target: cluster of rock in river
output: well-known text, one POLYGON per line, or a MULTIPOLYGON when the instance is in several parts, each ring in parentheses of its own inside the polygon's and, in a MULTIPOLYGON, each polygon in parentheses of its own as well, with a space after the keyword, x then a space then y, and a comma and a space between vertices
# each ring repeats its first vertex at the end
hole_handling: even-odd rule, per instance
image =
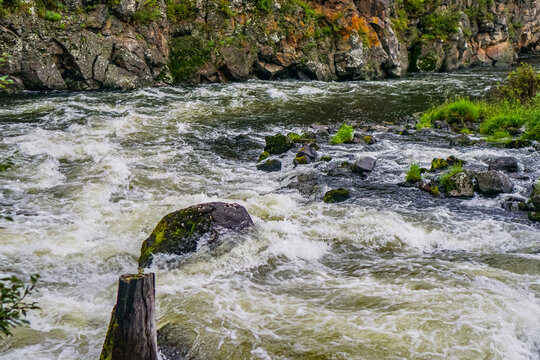
MULTIPOLYGON (((473 198, 475 193, 485 197, 492 197, 502 194, 511 194, 514 189, 514 183, 511 176, 519 176, 520 166, 517 159, 513 157, 499 157, 488 160, 488 169, 479 169, 467 166, 466 162, 454 156, 446 158, 436 158, 432 160, 430 168, 419 168, 419 174, 417 178, 399 183, 399 187, 415 187, 434 196, 444 198, 473 198)), ((370 157, 361 157, 351 161, 333 162, 330 156, 320 156, 317 152, 320 148, 317 142, 328 141, 330 134, 329 129, 321 128, 316 131, 305 132, 301 135, 294 133, 266 136, 264 152, 259 156, 257 169, 268 172, 276 172, 282 169, 282 161, 272 155, 280 156, 295 148, 296 154, 293 160, 294 166, 314 163, 326 176, 337 177, 345 177, 356 176, 364 178, 375 169, 377 159, 370 157), (317 166, 324 163, 329 163, 323 167, 317 166)), ((532 185, 531 195, 529 199, 513 194, 504 200, 502 207, 510 211, 528 211, 530 221, 540 221, 540 182, 532 185)), ((326 192, 322 198, 324 202, 330 203, 341 202, 350 198, 350 191, 342 186, 326 192)), ((310 183, 314 180, 313 176, 304 174, 297 177, 297 181, 290 186, 311 195, 318 186, 310 183)), ((357 133, 345 143, 371 145, 378 141, 371 135, 362 136, 357 133)), ((451 144, 470 145, 474 143, 467 135, 461 134, 451 139, 451 144)), ((391 129, 402 135, 411 135, 415 130, 404 128, 391 129)), ((509 146, 513 147, 517 144, 513 141, 509 146)), ((517 145, 531 146, 531 143, 517 145)))

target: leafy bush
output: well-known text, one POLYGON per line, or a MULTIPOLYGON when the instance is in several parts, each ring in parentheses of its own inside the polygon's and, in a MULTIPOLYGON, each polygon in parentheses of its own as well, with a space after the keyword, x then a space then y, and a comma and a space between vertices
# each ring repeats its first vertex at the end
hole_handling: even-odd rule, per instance
POLYGON ((24 318, 29 310, 38 309, 39 307, 35 302, 27 303, 23 301, 25 297, 33 292, 36 284, 40 276, 37 273, 30 276, 30 284, 26 285, 18 278, 14 276, 0 279, 0 332, 7 336, 11 335, 10 328, 29 322, 24 318))
POLYGON ((59 21, 61 20, 61 16, 59 13, 52 11, 47 11, 45 14, 45 19, 51 21, 59 21))
POLYGON ((166 0, 167 14, 168 18, 173 21, 186 20, 194 18, 197 14, 195 6, 192 0, 166 0))
POLYGON ((339 129, 337 133, 332 137, 331 142, 333 144, 340 144, 344 142, 351 141, 353 140, 354 131, 353 127, 346 124, 343 124, 339 129))
POLYGON ((139 23, 147 24, 148 23, 156 20, 161 17, 161 11, 157 2, 157 0, 146 0, 141 8, 137 9, 133 15, 133 21, 139 23))
POLYGON ((535 71, 533 67, 529 64, 522 63, 520 66, 510 73, 505 81, 498 86, 498 94, 501 99, 513 102, 517 102, 523 104, 527 104, 533 102, 540 90, 540 74, 535 71))
POLYGON ((256 2, 255 2, 257 10, 264 13, 271 13, 272 11, 272 1, 270 0, 256 0, 256 2))
POLYGON ((452 183, 450 180, 451 177, 459 173, 463 172, 462 166, 461 163, 457 163, 452 166, 448 171, 441 176, 440 181, 441 185, 447 192, 451 190, 452 190, 452 183))
POLYGON ((419 164, 413 162, 410 166, 406 174, 406 176, 405 180, 412 183, 420 181, 422 178, 421 174, 421 170, 419 164))
POLYGON ((203 65, 210 60, 210 56, 211 52, 209 48, 208 44, 203 43, 201 39, 190 36, 184 36, 182 37, 174 38, 171 43, 171 48, 169 60, 169 66, 171 74, 176 82, 179 82, 187 80, 196 73, 199 67, 203 65))

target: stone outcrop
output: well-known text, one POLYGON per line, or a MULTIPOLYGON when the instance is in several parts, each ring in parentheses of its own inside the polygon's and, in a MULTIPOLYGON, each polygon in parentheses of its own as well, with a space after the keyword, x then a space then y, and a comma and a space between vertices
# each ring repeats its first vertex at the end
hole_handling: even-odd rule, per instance
POLYGON ((10 75, 12 89, 66 89, 81 90, 107 88, 129 89, 161 83, 180 82, 196 83, 288 78, 328 80, 354 80, 401 76, 410 71, 445 71, 468 66, 508 65, 515 62, 517 52, 525 50, 540 50, 540 2, 515 0, 482 1, 478 0, 424 1, 420 7, 413 1, 377 0, 260 0, 256 1, 246 0, 119 0, 103 3, 87 0, 64 0, 62 7, 37 0, 19 3, 4 1, 0 9, 0 75, 10 75))

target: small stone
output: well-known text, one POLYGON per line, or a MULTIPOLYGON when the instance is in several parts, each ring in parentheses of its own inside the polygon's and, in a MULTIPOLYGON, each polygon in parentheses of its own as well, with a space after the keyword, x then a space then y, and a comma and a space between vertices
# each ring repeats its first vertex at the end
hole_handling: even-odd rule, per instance
POLYGON ((364 136, 363 141, 366 144, 371 145, 377 142, 375 138, 373 136, 367 135, 368 136, 364 136))
POLYGON ((264 160, 268 158, 269 156, 270 158, 270 153, 266 151, 265 151, 259 156, 257 161, 259 162, 264 160))
POLYGON ((294 166, 295 165, 304 164, 309 164, 311 163, 311 159, 307 156, 305 155, 301 156, 297 156, 293 161, 294 166))
POLYGON ((319 159, 322 161, 329 162, 332 160, 332 157, 330 156, 323 156, 319 159))
POLYGON ((337 189, 331 190, 325 193, 323 201, 326 203, 333 203, 342 202, 350 198, 350 191, 344 188, 339 188, 337 189))
POLYGON ((261 164, 257 165, 257 169, 262 171, 269 172, 276 172, 281 170, 282 166, 281 162, 278 160, 274 159, 270 159, 261 164))

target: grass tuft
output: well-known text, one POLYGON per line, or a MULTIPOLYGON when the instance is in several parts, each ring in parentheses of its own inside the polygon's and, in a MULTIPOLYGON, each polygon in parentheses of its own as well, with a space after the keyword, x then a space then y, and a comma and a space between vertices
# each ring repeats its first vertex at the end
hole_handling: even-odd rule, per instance
POLYGON ((353 139, 354 131, 353 127, 346 124, 343 124, 335 135, 332 137, 331 142, 333 144, 340 144, 348 141, 352 141, 353 139))

